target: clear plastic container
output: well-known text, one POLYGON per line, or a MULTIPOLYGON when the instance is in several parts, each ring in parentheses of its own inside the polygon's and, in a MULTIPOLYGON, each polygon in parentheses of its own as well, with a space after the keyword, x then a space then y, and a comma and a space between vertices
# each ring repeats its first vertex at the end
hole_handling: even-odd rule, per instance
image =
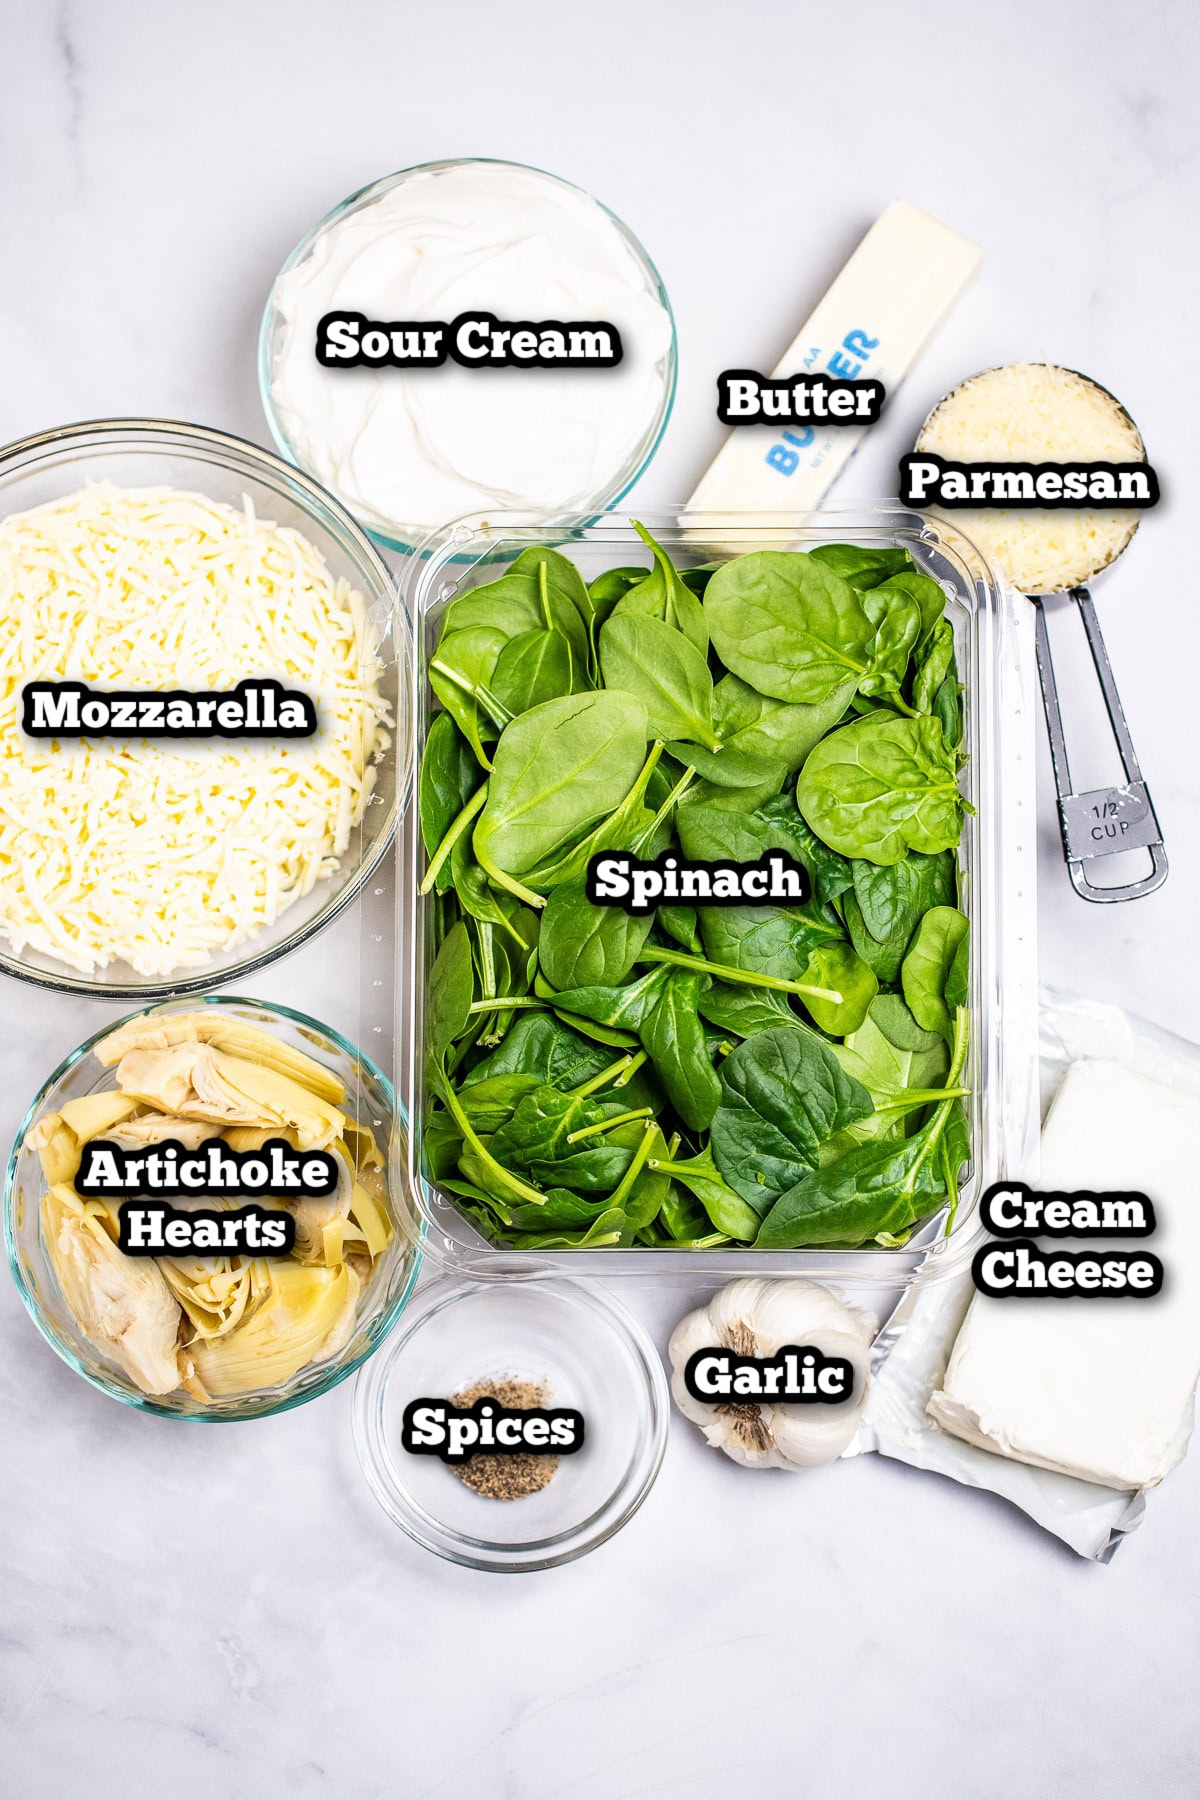
MULTIPOLYGON (((764 549, 809 549, 829 543, 903 547, 945 587, 964 694, 964 794, 971 804, 959 851, 963 905, 971 921, 971 1040, 967 1071, 972 1155, 950 1231, 944 1211, 925 1223, 904 1248, 770 1250, 724 1248, 707 1251, 645 1247, 524 1251, 489 1244, 421 1169, 421 1124, 425 1108, 424 999, 431 954, 427 903, 417 894, 425 857, 414 806, 402 844, 399 877, 397 1055, 413 1133, 393 1146, 396 1159, 408 1155, 412 1190, 424 1218, 424 1245, 434 1263, 483 1280, 563 1273, 720 1278, 739 1273, 797 1273, 854 1284, 907 1283, 918 1273, 945 1275, 960 1265, 982 1192, 1018 1158, 1029 1129, 1036 1129, 1036 923, 1032 711, 1026 684, 1032 623, 1028 609, 954 528, 884 502, 873 506, 830 509, 807 516, 699 514, 679 508, 647 510, 640 520, 681 567, 764 549)), ((417 642, 414 712, 420 753, 433 711, 425 670, 446 604, 470 588, 495 578, 515 555, 531 545, 555 545, 577 562, 587 581, 608 567, 647 563, 647 553, 628 516, 611 514, 548 531, 491 522, 485 529, 466 524, 450 529, 410 573, 406 594, 417 642)))
MULTIPOLYGON (((388 1197, 394 1235, 377 1258, 358 1301, 353 1327, 343 1347, 327 1360, 309 1364, 280 1384, 201 1401, 181 1387, 168 1395, 149 1395, 85 1333, 65 1299, 42 1233, 41 1201, 48 1185, 37 1150, 26 1139, 35 1123, 74 1099, 115 1089, 118 1072, 91 1055, 94 1045, 129 1020, 111 1020, 77 1047, 47 1079, 22 1120, 8 1162, 4 1200, 5 1237, 10 1267, 25 1306, 45 1340, 67 1364, 99 1390, 142 1411, 162 1417, 213 1422, 261 1417, 290 1409, 330 1389, 354 1371, 385 1337, 413 1290, 422 1259, 413 1242, 411 1215, 404 1178, 398 1191, 389 1179, 388 1197)), ((404 1135, 405 1121, 395 1108, 393 1085, 364 1054, 334 1030, 301 1013, 260 1001, 221 996, 172 1002, 147 1011, 154 1020, 211 1007, 227 1018, 267 1030, 284 1044, 320 1062, 342 1081, 347 1093, 342 1110, 372 1132, 381 1147, 390 1135, 394 1145, 404 1135)))
MULTIPOLYGON (((374 783, 358 821, 350 823, 336 869, 228 949, 217 949, 206 959, 150 976, 117 959, 85 971, 28 943, 18 952, 0 929, 0 971, 44 987, 87 996, 130 1001, 195 992, 239 979, 306 942, 337 916, 356 895, 383 857, 407 797, 412 767, 412 723, 407 703, 411 682, 411 643, 407 619, 396 603, 393 579, 374 544, 347 512, 312 479, 258 446, 200 426, 134 419, 79 423, 38 434, 0 450, 0 519, 65 498, 92 483, 110 483, 120 488, 162 487, 196 493, 240 511, 250 505, 255 518, 299 534, 317 548, 334 580, 345 582, 363 598, 362 635, 379 662, 378 691, 390 714, 389 743, 369 761, 374 783)), ((245 668, 245 678, 284 677, 283 669, 245 668)), ((19 697, 9 692, 10 729, 19 730, 19 697)), ((149 740, 121 739, 134 757, 149 740)), ((65 739, 53 754, 71 755, 65 739)))

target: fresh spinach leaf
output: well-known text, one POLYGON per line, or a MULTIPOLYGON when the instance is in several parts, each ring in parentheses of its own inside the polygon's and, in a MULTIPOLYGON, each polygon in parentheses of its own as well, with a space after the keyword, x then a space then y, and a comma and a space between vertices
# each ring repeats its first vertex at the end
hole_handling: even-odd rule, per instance
POLYGON ((853 885, 853 873, 850 861, 831 849, 816 836, 798 810, 791 791, 773 797, 758 809, 758 815, 785 833, 797 858, 809 873, 813 896, 819 907, 828 908, 853 885))
POLYGON ((653 617, 622 613, 619 607, 599 633, 599 654, 606 688, 634 696, 644 706, 651 734, 665 740, 693 740, 718 751, 721 747, 712 726, 713 681, 703 654, 681 631, 653 617))
POLYGON ((902 967, 902 986, 906 1002, 916 1020, 925 1030, 937 1032, 949 1041, 953 1038, 955 1010, 965 1002, 967 983, 967 952, 969 924, 964 914, 951 906, 938 906, 925 913, 902 967))
POLYGON ((941 617, 936 622, 925 640, 919 647, 914 663, 912 698, 914 708, 921 713, 933 712, 939 690, 954 665, 954 639, 952 625, 947 618, 941 617))
POLYGON ((884 700, 902 712, 909 711, 902 692, 911 654, 922 630, 921 612, 916 600, 899 591, 889 582, 862 595, 863 608, 875 626, 875 636, 871 646, 869 666, 859 683, 859 693, 864 697, 884 700))
POLYGON ((900 863, 881 865, 857 858, 852 864, 854 889, 844 908, 847 925, 856 949, 882 982, 894 983, 899 979, 900 966, 922 915, 934 906, 953 904, 957 887, 954 857, 950 851, 929 857, 913 851, 900 863))
POLYGON ((538 942, 539 964, 551 986, 557 990, 620 984, 626 980, 654 924, 654 916, 631 916, 619 908, 594 906, 587 898, 583 878, 559 884, 549 895, 543 914, 538 942))
POLYGON ((899 548, 865 548, 851 545, 831 544, 816 548, 810 554, 814 560, 824 564, 860 591, 866 591, 895 575, 912 571, 912 562, 907 552, 899 548))
POLYGON ((786 778, 788 772, 784 764, 767 762, 760 757, 724 745, 715 752, 695 743, 672 741, 666 746, 674 758, 695 770, 698 775, 716 787, 743 791, 763 787, 766 792, 775 793, 786 778))
POLYGON ((893 575, 871 590, 874 606, 890 607, 898 599, 910 600, 916 603, 921 619, 919 637, 923 639, 943 616, 946 602, 946 593, 935 578, 911 568, 893 575))
POLYGON ((503 875, 517 876, 537 866, 617 808, 637 778, 644 762, 647 734, 644 708, 630 696, 598 692, 551 700, 518 717, 504 732, 497 747, 487 800, 473 834, 475 854, 487 873, 505 885, 503 875))
POLYGON ((958 845, 964 804, 958 790, 954 763, 937 720, 927 717, 908 719, 881 712, 839 728, 817 746, 802 769, 797 784, 797 806, 809 825, 826 844, 844 855, 883 864, 899 863, 911 848, 932 854, 958 845))
MULTIPOLYGON (((428 857, 433 856, 447 831, 475 790, 480 778, 479 765, 468 743, 449 712, 440 712, 433 718, 428 731, 421 765, 419 795, 419 815, 422 838, 428 857)), ((437 879, 443 891, 449 883, 449 870, 437 879)))
POLYGON ((828 1034, 841 1037, 856 1030, 861 1026, 878 991, 878 981, 871 969, 843 939, 820 945, 813 950, 802 980, 814 986, 840 994, 839 1001, 824 1000, 814 995, 806 998, 805 1005, 817 1026, 828 1034))
POLYGON ((726 674, 713 689, 713 724, 727 757, 736 751, 740 758, 752 758, 772 768, 781 760, 787 773, 795 773, 821 738, 840 721, 855 692, 856 678, 852 675, 832 692, 828 698, 814 705, 797 704, 764 695, 734 674, 726 674))
POLYGON ((443 616, 440 649, 450 633, 479 626, 502 631, 506 639, 537 628, 555 629, 567 637, 581 658, 587 654, 587 620, 590 610, 588 591, 578 570, 569 559, 549 547, 532 547, 522 552, 499 579, 468 591, 451 602, 443 616))
POLYGON ((501 651, 491 678, 491 692, 512 717, 546 701, 588 690, 591 686, 585 667, 577 659, 577 653, 567 638, 556 630, 536 629, 510 639, 501 651))
POLYGON ((448 934, 438 953, 429 976, 424 1038, 434 1058, 442 1058, 450 1046, 467 1028, 474 991, 474 967, 470 936, 465 925, 459 922, 448 934))
POLYGON ((674 1184, 688 1189, 704 1209, 707 1218, 718 1231, 731 1239, 753 1242, 759 1228, 760 1216, 723 1177, 713 1162, 711 1152, 707 1149, 701 1156, 681 1161, 674 1160, 658 1165, 663 1172, 669 1174, 674 1184))
POLYGON ((625 616, 647 617, 668 625, 683 633, 703 656, 707 653, 709 641, 708 628, 701 602, 680 577, 669 557, 638 522, 634 521, 634 528, 654 554, 654 566, 644 579, 619 598, 610 617, 625 616))
POLYGON ((715 980, 701 996, 698 1003, 700 1014, 723 1032, 746 1038, 762 1031, 782 1027, 804 1029, 803 1022, 792 1009, 785 995, 769 990, 735 986, 715 980))
POLYGON ((557 993, 554 997, 554 1006, 579 1017, 590 1019, 603 1026, 637 1032, 656 1006, 666 986, 671 972, 666 966, 657 965, 628 985, 594 984, 557 993))
POLYGON ((710 1139, 714 1161, 724 1178, 760 1214, 816 1164, 820 1144, 828 1137, 871 1112, 872 1103, 867 1089, 843 1071, 834 1054, 813 1035, 784 1028, 759 1033, 743 1042, 721 1065, 722 1100, 712 1121, 710 1139))
POLYGON ((610 1066, 613 1060, 611 1053, 584 1039, 550 1014, 528 1012, 519 1017, 501 1045, 488 1056, 473 1066, 463 1079, 463 1089, 503 1075, 515 1074, 535 1076, 538 1080, 564 1089, 589 1082, 610 1066))
POLYGON ((670 970, 662 994, 640 1029, 640 1037, 666 1093, 679 1118, 690 1131, 707 1129, 721 1099, 721 1085, 711 1063, 697 1005, 710 980, 707 976, 684 970, 670 970))
POLYGON ((751 553, 725 565, 712 577, 703 604, 712 641, 725 666, 760 693, 794 703, 816 704, 828 701, 868 669, 875 630, 854 588, 807 552, 766 552, 751 553))
POLYGON ((957 1102, 945 1101, 936 1108, 929 1122, 911 1138, 868 1142, 855 1148, 835 1162, 803 1176, 777 1200, 764 1221, 756 1241, 760 1248, 783 1249, 810 1245, 857 1246, 873 1240, 902 1244, 915 1225, 941 1205, 946 1193, 938 1149, 957 1102))
POLYGON ((939 1047, 943 1043, 939 1033, 927 1031, 919 1025, 901 995, 894 993, 881 993, 872 1004, 869 1015, 889 1042, 899 1049, 911 1052, 925 1052, 939 1047))

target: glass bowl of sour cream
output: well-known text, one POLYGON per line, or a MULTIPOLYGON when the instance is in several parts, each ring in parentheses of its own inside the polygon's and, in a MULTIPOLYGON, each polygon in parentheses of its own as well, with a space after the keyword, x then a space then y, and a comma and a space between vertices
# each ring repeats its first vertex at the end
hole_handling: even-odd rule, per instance
POLYGON ((537 169, 504 161, 462 158, 425 164, 385 177, 349 197, 317 224, 288 257, 275 281, 262 322, 259 357, 260 388, 270 430, 284 455, 332 491, 378 541, 408 551, 431 531, 462 517, 485 518, 500 509, 533 525, 604 510, 625 495, 654 455, 673 406, 677 359, 675 324, 662 279, 639 241, 617 217, 582 189, 537 169))

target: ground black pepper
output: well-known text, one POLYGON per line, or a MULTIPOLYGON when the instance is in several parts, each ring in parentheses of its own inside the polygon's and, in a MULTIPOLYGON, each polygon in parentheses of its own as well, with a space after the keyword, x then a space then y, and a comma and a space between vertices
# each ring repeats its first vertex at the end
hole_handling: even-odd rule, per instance
MULTIPOLYGON (((474 1491, 485 1497, 500 1500, 513 1500, 528 1496, 544 1488, 553 1477, 559 1465, 559 1457, 533 1454, 485 1454, 474 1455, 461 1465, 452 1465, 458 1478, 474 1491)), ((546 1406, 549 1402, 548 1390, 536 1384, 507 1378, 479 1381, 466 1390, 450 1397, 453 1405, 465 1408, 482 1398, 492 1398, 505 1408, 525 1410, 546 1406)))

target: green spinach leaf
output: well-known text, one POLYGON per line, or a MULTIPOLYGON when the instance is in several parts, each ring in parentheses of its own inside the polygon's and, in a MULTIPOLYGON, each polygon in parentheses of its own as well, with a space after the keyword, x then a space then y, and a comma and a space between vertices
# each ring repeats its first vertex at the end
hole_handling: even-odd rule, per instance
MULTIPOLYGON (((422 838, 428 857, 433 856, 446 832, 473 793, 479 781, 479 765, 469 745, 449 712, 439 712, 429 726, 421 765, 419 795, 419 815, 422 838)), ((437 879, 442 890, 449 885, 449 871, 437 879)))
POLYGON ((760 1033, 744 1041, 725 1061, 721 1070, 722 1101, 712 1121, 710 1136, 713 1158, 723 1177, 760 1214, 815 1165, 821 1142, 873 1110, 867 1089, 843 1071, 833 1053, 812 1034, 783 1028, 760 1033))
POLYGON ((899 863, 911 848, 932 854, 958 845, 963 809, 954 763, 937 720, 927 717, 908 719, 881 712, 837 729, 817 746, 802 769, 797 786, 797 806, 809 825, 826 844, 844 855, 883 864, 899 863))
POLYGON ((829 544, 814 549, 810 554, 814 560, 823 563, 861 592, 874 588, 891 577, 912 570, 911 560, 907 552, 899 548, 865 548, 853 545, 829 544))
POLYGON ((636 616, 652 618, 676 629, 684 634, 703 656, 707 653, 709 641, 707 624, 701 602, 680 577, 668 555, 638 522, 634 520, 634 528, 653 553, 655 566, 645 577, 618 599, 611 616, 636 616))
POLYGON ((599 692, 551 700, 520 716, 505 730, 497 747, 487 800, 474 831, 474 852, 486 872, 504 885, 503 875, 520 876, 557 852, 617 808, 638 777, 644 760, 647 736, 644 708, 629 696, 599 692))
POLYGON ((707 976, 683 970, 670 970, 660 998, 641 1026, 640 1036, 671 1103, 686 1128, 696 1132, 707 1129, 721 1099, 721 1086, 710 1060, 697 1005, 709 981, 707 976))
POLYGON ((653 617, 624 614, 618 608, 599 633, 599 654, 606 688, 634 696, 644 706, 651 734, 665 740, 693 740, 719 751, 720 745, 712 726, 713 681, 703 654, 681 631, 653 617))
POLYGON ((549 895, 542 917, 538 948, 540 966, 551 986, 559 990, 596 986, 614 986, 626 980, 654 924, 654 915, 631 916, 619 908, 594 906, 587 898, 583 878, 559 884, 549 895))
POLYGON ((821 738, 840 721, 854 694, 856 682, 852 675, 819 704, 796 704, 762 694, 734 674, 726 674, 713 689, 713 724, 727 756, 736 752, 740 758, 755 760, 772 769, 781 761, 787 773, 795 773, 821 738))
POLYGON ((938 906, 925 913, 902 967, 902 984, 905 1000, 917 1022, 927 1031, 935 1031, 950 1041, 953 1036, 955 1011, 965 1002, 967 985, 967 951, 970 925, 964 914, 951 906, 938 906))
POLYGON ((795 703, 816 704, 828 701, 868 670, 875 631, 856 591, 836 573, 806 552, 766 552, 751 553, 724 565, 711 579, 703 604, 713 644, 726 667, 762 694, 795 703))

